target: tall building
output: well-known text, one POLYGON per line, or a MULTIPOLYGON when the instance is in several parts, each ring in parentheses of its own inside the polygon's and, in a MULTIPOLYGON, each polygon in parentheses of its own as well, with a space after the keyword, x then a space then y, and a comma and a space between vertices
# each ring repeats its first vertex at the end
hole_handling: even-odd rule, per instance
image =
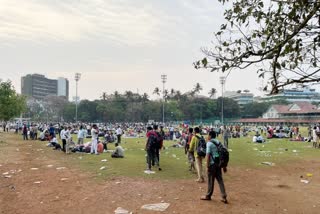
POLYGON ((28 74, 28 75, 21 77, 21 94, 26 95, 32 97, 36 99, 42 99, 48 95, 52 95, 63 96, 67 98, 68 100, 69 96, 69 83, 67 79, 63 78, 59 78, 58 80, 46 78, 44 75, 38 74, 28 74))
POLYGON ((57 81, 58 83, 57 95, 59 96, 63 96, 67 98, 68 100, 69 94, 69 83, 68 79, 61 77, 59 77, 57 81))

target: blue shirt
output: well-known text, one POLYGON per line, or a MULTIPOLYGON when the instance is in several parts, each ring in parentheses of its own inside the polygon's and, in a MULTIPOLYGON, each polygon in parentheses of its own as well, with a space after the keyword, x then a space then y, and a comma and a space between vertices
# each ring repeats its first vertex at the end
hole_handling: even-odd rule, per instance
POLYGON ((209 155, 210 155, 210 165, 213 165, 214 163, 214 159, 218 157, 219 157, 219 155, 218 150, 216 146, 212 141, 214 141, 218 144, 220 143, 215 139, 211 139, 211 141, 207 142, 206 149, 206 154, 209 155))

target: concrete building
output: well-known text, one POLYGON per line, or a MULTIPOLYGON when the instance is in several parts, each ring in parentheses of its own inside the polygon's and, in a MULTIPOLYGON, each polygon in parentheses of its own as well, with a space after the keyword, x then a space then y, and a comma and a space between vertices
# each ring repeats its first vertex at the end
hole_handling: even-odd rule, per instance
POLYGON ((58 84, 57 93, 58 96, 63 96, 67 98, 68 100, 69 96, 69 83, 68 79, 61 77, 59 77, 57 81, 58 84))
POLYGON ((285 100, 289 102, 320 102, 320 93, 316 92, 315 89, 304 88, 302 89, 286 89, 281 91, 277 94, 273 95, 269 95, 261 98, 260 101, 260 102, 264 102, 280 100, 285 100))
POLYGON ((255 96, 251 93, 247 92, 242 93, 240 92, 241 93, 234 91, 227 91, 224 93, 224 97, 230 98, 234 100, 241 106, 245 105, 246 104, 251 103, 253 102, 253 98, 255 96))
POLYGON ((61 80, 49 79, 44 76, 45 75, 37 74, 28 74, 28 75, 21 77, 21 94, 32 97, 36 99, 42 99, 47 96, 50 95, 65 96, 68 100, 69 92, 69 83, 67 79, 61 78, 61 80))

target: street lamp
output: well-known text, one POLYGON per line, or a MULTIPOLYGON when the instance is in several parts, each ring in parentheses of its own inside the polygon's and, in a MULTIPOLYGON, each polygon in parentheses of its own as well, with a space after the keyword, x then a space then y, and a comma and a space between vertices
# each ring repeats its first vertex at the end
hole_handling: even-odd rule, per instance
POLYGON ((224 99, 223 101, 224 97, 224 86, 226 79, 226 77, 222 76, 220 78, 220 82, 222 86, 222 94, 221 109, 221 120, 223 126, 224 123, 224 99))
POLYGON ((163 95, 163 99, 162 112, 163 113, 162 116, 162 122, 164 126, 164 102, 165 98, 164 100, 165 92, 165 84, 167 79, 167 75, 166 74, 162 74, 161 77, 163 85, 163 90, 162 91, 163 95))
POLYGON ((81 76, 81 74, 79 73, 75 73, 76 88, 76 116, 75 118, 77 123, 78 119, 78 81, 80 80, 81 76))

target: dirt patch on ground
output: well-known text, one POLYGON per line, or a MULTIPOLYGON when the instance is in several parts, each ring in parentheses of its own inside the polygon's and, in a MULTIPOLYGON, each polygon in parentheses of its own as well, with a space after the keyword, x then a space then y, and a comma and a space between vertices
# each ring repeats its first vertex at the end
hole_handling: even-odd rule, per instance
POLYGON ((152 212, 139 209, 143 204, 165 202, 170 203, 169 207, 164 213, 288 213, 319 213, 320 204, 319 197, 320 182, 319 161, 307 161, 292 163, 282 166, 265 167, 260 169, 248 169, 241 167, 230 167, 225 183, 230 204, 226 205, 220 202, 219 188, 215 189, 213 201, 199 201, 200 196, 206 192, 206 184, 199 184, 191 180, 180 180, 176 181, 168 180, 135 179, 123 177, 114 178, 102 181, 92 174, 74 168, 70 163, 70 157, 58 155, 55 151, 48 151, 36 141, 15 141, 16 137, 12 134, 5 134, 1 133, 3 142, 1 142, 0 149, 0 213, 6 214, 17 213, 33 214, 42 213, 111 213, 118 207, 122 207, 135 213, 152 213, 152 212), (305 177, 306 173, 312 173, 313 176, 309 184, 300 183, 301 176, 305 177))

